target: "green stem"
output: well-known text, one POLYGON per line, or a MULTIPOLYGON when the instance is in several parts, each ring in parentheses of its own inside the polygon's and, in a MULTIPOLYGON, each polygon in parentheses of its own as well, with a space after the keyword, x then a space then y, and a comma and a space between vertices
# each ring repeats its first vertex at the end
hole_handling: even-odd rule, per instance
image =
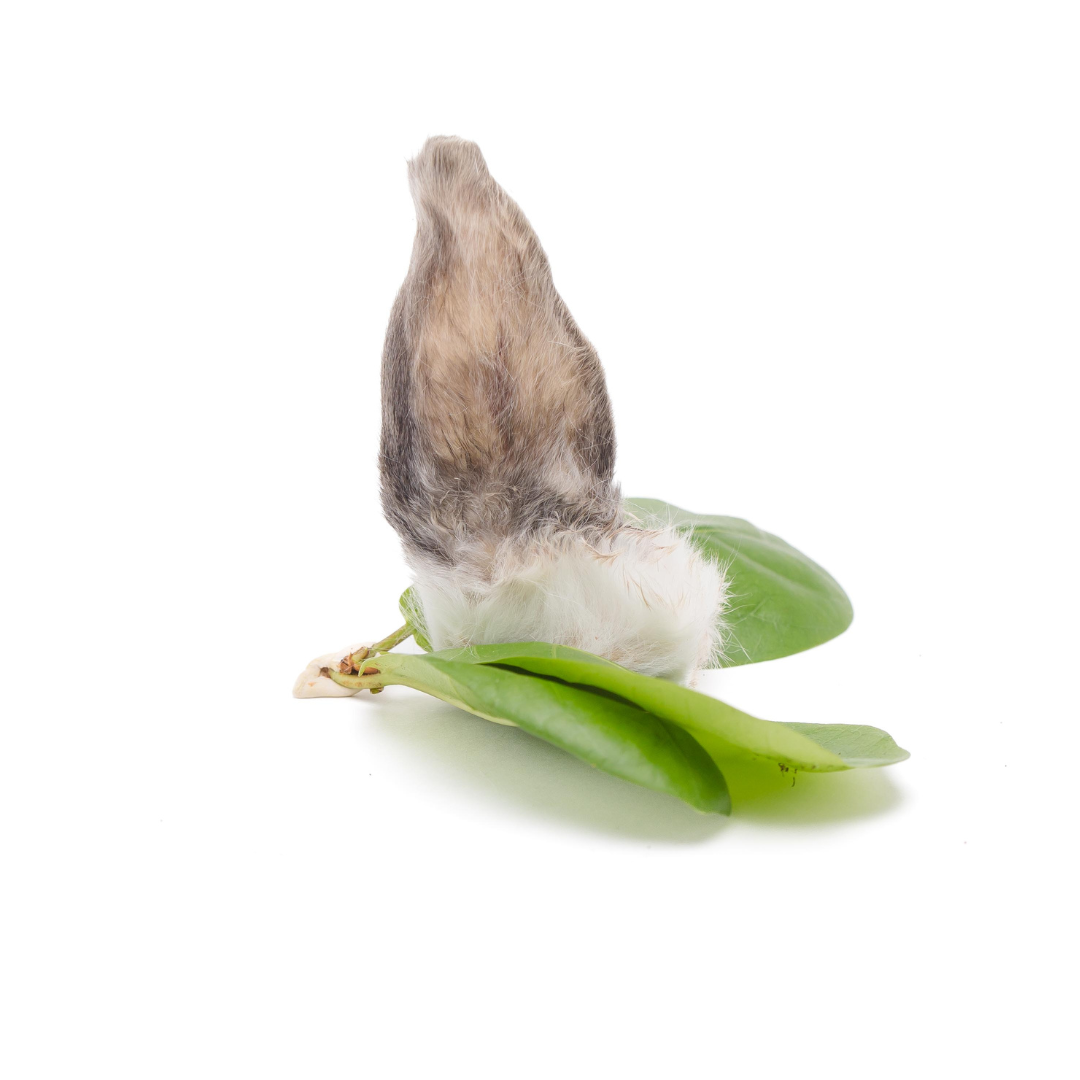
MULTIPOLYGON (((413 634, 413 628, 407 623, 372 646, 364 647, 349 656, 349 661, 352 668, 362 674, 369 663, 377 654, 387 652, 413 634)), ((342 681, 340 685, 352 685, 342 681)), ((355 676, 344 676, 349 679, 355 676)))
MULTIPOLYGON (((346 674, 330 669, 325 672, 336 684, 355 690, 369 690, 378 693, 386 684, 403 682, 400 678, 394 677, 401 661, 406 661, 410 658, 405 654, 393 654, 385 653, 381 656, 367 655, 368 650, 361 650, 366 654, 361 658, 361 653, 353 654, 352 660, 360 674, 346 674)), ((384 642, 392 639, 396 635, 390 635, 384 642)), ((375 646, 369 652, 374 653, 375 646)))
POLYGON ((412 627, 407 623, 383 639, 370 647, 370 654, 389 651, 412 635, 412 627))
POLYGON ((430 695, 487 720, 507 726, 517 726, 513 721, 481 711, 466 702, 452 679, 443 672, 427 663, 427 656, 387 653, 362 662, 361 671, 370 671, 369 675, 344 675, 331 669, 326 672, 334 682, 351 689, 378 692, 386 685, 404 685, 430 695))
POLYGON ((392 654, 385 651, 409 636, 409 627, 405 626, 374 645, 353 654, 350 659, 358 674, 345 674, 333 669, 325 669, 324 673, 339 685, 356 690, 369 690, 377 693, 388 683, 401 683, 405 681, 394 676, 401 664, 411 659, 408 654, 392 654), (378 650, 383 650, 381 655, 374 655, 378 650))
POLYGON ((385 683, 378 672, 368 676, 359 675, 343 674, 333 669, 324 669, 324 674, 337 684, 355 690, 361 690, 365 689, 373 691, 381 690, 385 683))

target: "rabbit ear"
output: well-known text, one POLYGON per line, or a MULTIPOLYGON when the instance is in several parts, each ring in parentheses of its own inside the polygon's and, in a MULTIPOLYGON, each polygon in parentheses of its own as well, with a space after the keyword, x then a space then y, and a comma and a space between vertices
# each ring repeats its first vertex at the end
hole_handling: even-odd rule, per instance
POLYGON ((412 558, 452 565, 479 548, 493 548, 505 539, 549 527, 583 528, 608 526, 618 517, 618 498, 611 485, 616 441, 600 360, 557 294, 543 249, 523 213, 491 177, 478 147, 459 138, 431 138, 408 168, 418 224, 410 269, 392 313, 383 359, 383 423, 380 459, 384 508, 412 558))
POLYGON ((418 224, 410 269, 393 309, 383 357, 382 497, 385 514, 402 538, 431 643, 437 649, 485 642, 544 641, 584 648, 646 673, 684 679, 717 651, 726 586, 722 573, 673 530, 647 530, 625 520, 612 478, 616 440, 600 361, 554 289, 547 258, 522 212, 491 177, 477 147, 458 138, 431 139, 409 167, 418 224))

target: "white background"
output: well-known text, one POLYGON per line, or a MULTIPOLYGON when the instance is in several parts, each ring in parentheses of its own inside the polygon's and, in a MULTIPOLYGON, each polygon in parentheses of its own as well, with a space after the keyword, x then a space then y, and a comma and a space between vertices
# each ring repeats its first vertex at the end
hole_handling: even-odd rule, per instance
POLYGON ((300 3, 14 4, 0 24, 4 528, 0 1063, 6 1077, 834 1077, 1070 1075, 1076 967, 1076 387, 1079 224, 1077 9, 1068 3, 380 5, 300 3), (790 778, 756 791, 734 776, 735 816, 719 820, 593 771, 551 747, 402 690, 340 701, 293 701, 291 681, 310 656, 394 629, 405 567, 377 505, 378 366, 385 321, 408 262, 413 224, 404 161, 437 132, 471 137, 539 231, 564 298, 604 359, 620 437, 618 475, 627 493, 749 518, 820 560, 849 590, 857 619, 844 637, 796 658, 710 675, 704 689, 767 719, 875 723, 913 752, 910 762, 874 773, 790 778))

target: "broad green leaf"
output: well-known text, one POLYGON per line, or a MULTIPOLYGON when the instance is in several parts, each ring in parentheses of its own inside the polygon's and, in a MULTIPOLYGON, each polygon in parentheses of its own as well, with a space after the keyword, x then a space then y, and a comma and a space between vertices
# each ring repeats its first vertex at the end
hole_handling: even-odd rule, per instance
POLYGON ((637 674, 594 655, 570 648, 542 643, 523 643, 472 647, 435 653, 434 657, 482 665, 497 665, 559 679, 576 686, 590 687, 614 695, 654 715, 686 729, 702 742, 715 758, 747 757, 779 763, 791 769, 823 772, 889 764, 908 757, 883 730, 863 725, 786 724, 758 719, 705 694, 659 679, 637 674))
POLYGON ((385 681, 411 686, 487 719, 516 726, 567 751, 612 775, 678 797, 703 812, 730 814, 730 798, 724 778, 711 757, 683 727, 666 721, 633 705, 558 681, 490 664, 456 661, 443 655, 416 655, 387 653, 377 658, 385 681))
POLYGON ((399 609, 411 630, 413 639, 426 652, 431 652, 432 648, 426 634, 426 624, 422 607, 414 586, 410 586, 404 591, 399 599, 399 609))
POLYGON ((850 602, 840 585, 820 566, 782 540, 739 518, 693 514, 656 499, 627 500, 626 509, 645 524, 671 524, 688 533, 694 544, 725 567, 732 585, 731 600, 726 617, 729 627, 722 666, 733 666, 778 658, 806 650, 839 635, 850 625, 853 615, 850 602))

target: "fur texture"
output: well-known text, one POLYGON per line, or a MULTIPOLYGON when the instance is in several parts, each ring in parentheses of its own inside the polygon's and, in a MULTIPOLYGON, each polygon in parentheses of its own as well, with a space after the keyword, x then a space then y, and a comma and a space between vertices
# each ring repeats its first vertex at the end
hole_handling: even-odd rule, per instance
POLYGON ((408 169, 418 222, 410 269, 390 316, 382 368, 383 416, 380 464, 384 513, 402 538, 434 648, 531 639, 584 648, 644 673, 686 679, 717 651, 726 586, 722 573, 670 529, 647 529, 625 517, 613 475, 616 439, 600 360, 554 289, 547 258, 521 210, 492 179, 478 147, 458 138, 430 139, 408 169))

